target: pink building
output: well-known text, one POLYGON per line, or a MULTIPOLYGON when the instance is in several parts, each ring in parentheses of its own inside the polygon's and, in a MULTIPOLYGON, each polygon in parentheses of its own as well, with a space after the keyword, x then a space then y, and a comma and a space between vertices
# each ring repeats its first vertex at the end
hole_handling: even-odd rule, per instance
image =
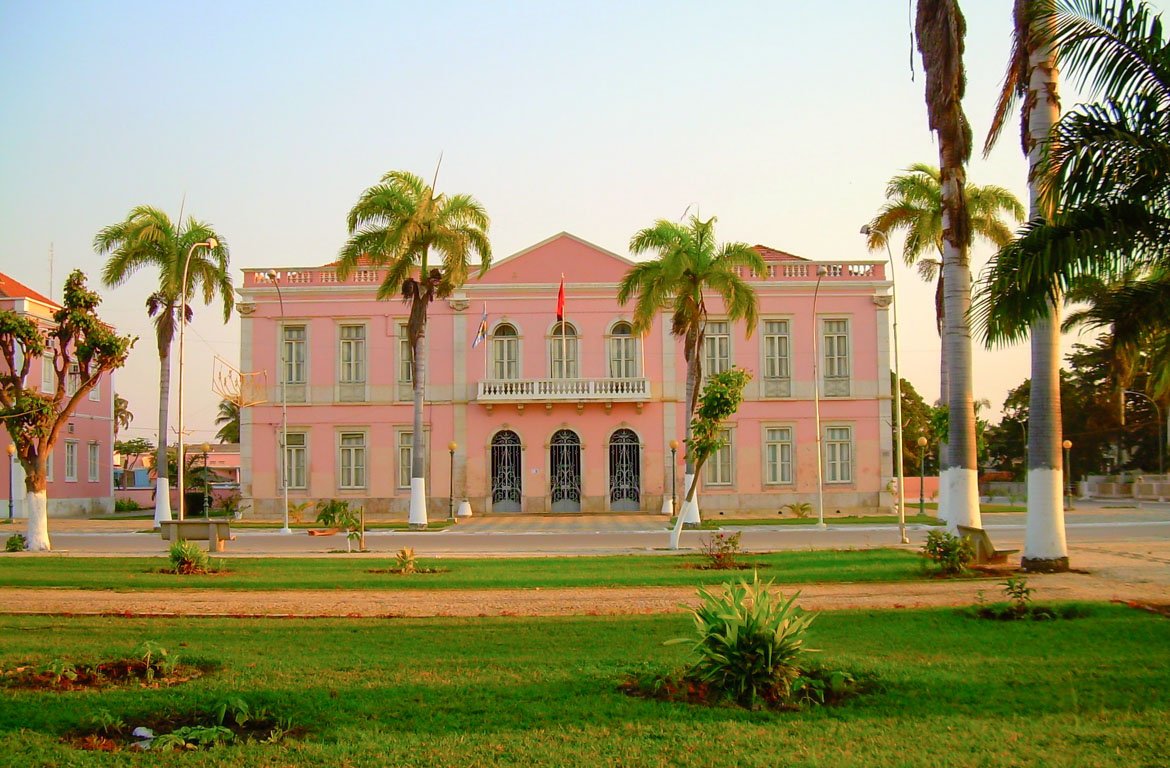
MULTIPOLYGON (((112 512, 114 504, 112 489, 113 465, 113 377, 104 377, 79 405, 60 435, 48 464, 47 510, 50 517, 82 516, 112 512)), ((53 314, 61 305, 0 272, 0 308, 33 318, 43 326, 51 326, 53 314)), ((24 517, 25 476, 20 464, 9 452, 11 440, 6 430, 0 430, 0 448, 6 464, 2 484, 5 502, 0 514, 6 516, 11 508, 14 517, 24 517)), ((32 361, 25 386, 48 393, 56 390, 56 374, 51 364, 40 358, 32 361)), ((71 375, 66 391, 71 394, 79 384, 71 375)), ((0 359, 0 370, 8 372, 6 363, 0 359)))
MULTIPOLYGON (((643 338, 631 335, 631 305, 616 304, 617 283, 634 262, 563 232, 500 261, 454 296, 434 304, 429 318, 426 423, 428 513, 446 518, 453 499, 468 499, 475 514, 662 511, 673 490, 683 497, 682 447, 673 474, 670 443, 683 437, 685 364, 681 345, 661 318, 643 338), (566 296, 565 325, 556 323, 556 297, 563 273, 566 296), (475 336, 486 311, 488 338, 477 345, 475 336)), ((754 372, 745 401, 729 427, 730 444, 702 472, 700 507, 704 515, 774 515, 785 503, 817 501, 817 449, 814 407, 814 333, 822 359, 820 398, 825 516, 888 507, 892 467, 888 315, 890 285, 879 261, 818 264, 758 245, 768 271, 752 280, 760 303, 759 323, 751 335, 720 317, 721 305, 713 300, 706 335, 705 372, 736 365, 754 372)), ((345 282, 328 266, 279 272, 280 297, 263 269, 245 270, 242 298, 241 370, 265 375, 267 402, 243 410, 241 492, 259 517, 280 516, 282 454, 287 467, 290 502, 348 497, 374 515, 405 516, 409 506, 412 435, 411 374, 404 302, 373 299, 385 270, 357 269, 345 282), (281 451, 281 385, 287 401, 288 443, 281 451)))

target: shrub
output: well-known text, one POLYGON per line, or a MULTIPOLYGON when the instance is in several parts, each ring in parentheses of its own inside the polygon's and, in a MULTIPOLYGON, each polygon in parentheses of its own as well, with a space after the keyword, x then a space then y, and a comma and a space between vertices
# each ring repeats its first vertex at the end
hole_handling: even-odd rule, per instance
POLYGON ((1027 612, 1031 598, 1031 596, 1035 589, 1028 587, 1026 577, 1021 576, 1019 577, 1009 577, 1006 581, 1002 583, 1004 595, 1011 601, 1013 609, 1018 613, 1023 614, 1027 612))
POLYGON ((928 559, 936 564, 943 575, 957 575, 963 573, 974 557, 974 551, 971 543, 968 539, 955 536, 947 532, 934 530, 928 533, 927 539, 922 552, 928 559))
POLYGON ((6 540, 5 547, 5 552, 15 552, 24 551, 27 547, 27 540, 23 534, 11 534, 6 540))
POLYGON ((218 511, 224 516, 236 519, 240 519, 247 506, 242 504, 242 497, 240 493, 232 491, 220 498, 217 507, 218 511))
POLYGON ((740 546, 741 533, 737 532, 731 535, 720 533, 703 540, 701 546, 701 552, 707 559, 706 568, 715 570, 734 569, 741 567, 737 557, 742 554, 740 546))
POLYGON ((800 519, 805 519, 812 513, 812 505, 807 502, 794 502, 781 506, 781 512, 788 512, 800 519))
POLYGON ((204 574, 210 570, 210 561, 208 555, 193 541, 175 541, 171 546, 169 552, 169 559, 174 572, 178 574, 204 574))
POLYGON ((115 500, 114 508, 115 512, 122 512, 137 511, 142 509, 141 505, 133 499, 129 498, 119 498, 115 500))
POLYGON ((363 534, 358 530, 360 524, 359 511, 349 508, 349 502, 345 500, 331 499, 319 501, 316 506, 317 510, 316 522, 320 525, 333 528, 339 528, 345 531, 347 536, 347 552, 352 550, 352 544, 356 541, 360 542, 363 534))
POLYGON ((769 589, 771 582, 761 583, 756 573, 751 583, 742 581, 716 593, 700 588, 701 604, 692 611, 698 639, 680 638, 671 643, 693 643, 692 649, 698 658, 687 667, 686 676, 696 684, 709 686, 714 692, 754 709, 764 703, 777 703, 789 700, 793 681, 801 674, 796 663, 804 649, 805 633, 814 618, 794 604, 799 593, 786 600, 781 596, 773 596, 769 589))
POLYGON ((413 548, 409 547, 404 547, 395 554, 396 570, 402 574, 407 575, 416 573, 417 567, 415 552, 413 548))

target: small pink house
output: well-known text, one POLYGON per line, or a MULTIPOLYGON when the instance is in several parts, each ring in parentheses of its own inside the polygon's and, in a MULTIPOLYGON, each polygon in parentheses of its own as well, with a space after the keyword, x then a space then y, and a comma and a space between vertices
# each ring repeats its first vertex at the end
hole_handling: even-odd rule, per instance
MULTIPOLYGON (((47 493, 48 516, 65 517, 112 512, 114 504, 112 489, 113 467, 113 377, 104 377, 80 404, 62 432, 50 457, 47 493)), ((9 310, 32 318, 44 325, 52 325, 52 314, 61 307, 48 298, 0 272, 0 310, 9 310)), ((0 430, 0 446, 5 466, 2 482, 5 500, 0 516, 24 517, 25 476, 19 462, 9 452, 11 440, 6 430, 0 430)), ((25 386, 49 393, 56 389, 56 372, 44 359, 32 360, 25 386)), ((75 387, 72 377, 66 384, 68 393, 75 387)), ((6 363, 0 359, 0 371, 8 372, 6 363)))
MULTIPOLYGON (((633 262, 565 232, 501 260, 451 298, 433 304, 427 330, 426 449, 429 514, 446 517, 457 500, 468 499, 475 514, 662 511, 673 494, 683 498, 683 447, 672 456, 670 445, 683 439, 685 366, 681 344, 661 318, 643 338, 631 334, 631 306, 617 305, 617 284, 633 262), (555 306, 562 275, 565 281, 565 323, 557 323, 555 306), (483 320, 487 338, 476 339, 483 320)), ((709 372, 735 365, 754 372, 745 401, 728 428, 729 445, 703 469, 700 504, 703 515, 773 515, 792 501, 816 505, 818 476, 813 377, 814 335, 819 349, 823 484, 826 515, 873 510, 890 502, 886 488, 892 476, 888 315, 890 287, 881 262, 817 263, 759 245, 768 273, 751 277, 759 298, 759 321, 752 334, 722 317, 720 302, 711 301, 703 370, 709 372)), ((241 370, 266 377, 266 402, 242 410, 242 494, 259 516, 280 516, 283 463, 291 502, 349 498, 374 515, 405 516, 409 506, 412 411, 406 304, 373 298, 385 270, 358 268, 344 281, 329 266, 276 272, 279 291, 262 268, 246 270, 242 293, 241 370), (287 402, 288 441, 282 446, 281 394, 287 402)))

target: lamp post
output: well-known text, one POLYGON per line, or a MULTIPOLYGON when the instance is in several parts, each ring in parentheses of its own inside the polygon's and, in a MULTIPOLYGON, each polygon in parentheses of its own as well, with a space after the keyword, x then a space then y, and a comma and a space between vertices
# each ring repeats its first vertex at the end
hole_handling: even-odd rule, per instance
POLYGON ((1159 469, 1159 475, 1164 474, 1165 469, 1164 464, 1163 437, 1161 425, 1161 412, 1159 407, 1155 401, 1143 392, 1130 390, 1125 390, 1125 394, 1135 395, 1146 399, 1155 409, 1156 419, 1157 436, 1159 469))
POLYGON ((203 508, 204 516, 210 517, 210 503, 208 465, 208 457, 210 449, 209 443, 205 442, 201 445, 203 456, 203 467, 204 471, 203 476, 204 483, 203 494, 203 508))
MULTIPOLYGON (((292 534, 289 525, 289 502, 288 493, 289 477, 287 432, 287 381, 288 377, 287 362, 287 345, 282 337, 278 342, 280 349, 281 368, 280 375, 281 399, 281 462, 282 474, 281 481, 283 496, 283 526, 280 530, 281 534, 292 534)), ((282 295, 280 288, 281 273, 270 269, 264 276, 276 287, 281 319, 281 333, 283 333, 285 318, 282 295)), ((296 273, 289 271, 288 276, 296 273)))
POLYGON ((10 443, 7 447, 7 451, 9 458, 9 476, 8 513, 8 518, 10 522, 14 519, 14 487, 15 461, 16 448, 14 443, 10 443))
POLYGON ((924 483, 926 447, 929 442, 925 436, 921 436, 916 440, 920 451, 920 475, 919 498, 919 517, 924 516, 924 498, 925 494, 924 483))
POLYGON ((1065 439, 1062 444, 1064 450, 1065 460, 1065 467, 1068 474, 1067 487, 1067 503, 1066 505, 1069 510, 1073 510, 1073 480, 1070 459, 1070 452, 1072 445, 1071 440, 1065 439))
POLYGON ((677 460, 677 451, 679 447, 679 443, 677 439, 673 439, 668 443, 672 453, 671 470, 671 487, 672 491, 671 498, 671 507, 672 515, 677 514, 676 474, 677 460))
POLYGON ((214 236, 206 240, 194 243, 190 246, 184 264, 181 285, 179 324, 178 383, 178 401, 177 426, 178 430, 177 461, 178 519, 182 521, 185 517, 184 476, 184 333, 187 320, 187 280, 190 261, 196 249, 202 246, 212 251, 220 245, 214 236))
POLYGON ((821 280, 827 273, 827 269, 823 265, 816 268, 817 278, 813 298, 812 308, 813 328, 813 352, 814 407, 816 436, 817 468, 818 528, 825 529, 826 525, 824 521, 823 475, 823 465, 820 408, 819 349, 819 329, 817 321, 817 302, 821 280))
POLYGON ((454 458, 455 452, 458 447, 456 441, 451 441, 448 446, 450 456, 449 505, 449 512, 448 521, 453 522, 455 518, 454 513, 454 458))
MULTIPOLYGON (((893 317, 894 379, 895 463, 897 467, 899 529, 901 544, 909 543, 906 533, 904 509, 905 505, 904 482, 902 421, 901 410, 900 364, 899 360, 898 323, 895 273, 893 255, 886 237, 884 241, 890 265, 891 297, 893 317)), ((868 224, 861 227, 860 234, 867 236, 872 233, 868 224)))

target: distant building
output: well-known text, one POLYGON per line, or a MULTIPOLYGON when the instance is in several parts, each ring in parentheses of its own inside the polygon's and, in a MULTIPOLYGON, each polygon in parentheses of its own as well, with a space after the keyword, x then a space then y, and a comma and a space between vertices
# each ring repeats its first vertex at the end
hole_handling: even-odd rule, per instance
MULTIPOLYGON (((86 398, 82 400, 62 431, 48 460, 47 509, 50 517, 84 516, 112 511, 114 503, 112 488, 113 468, 113 376, 104 376, 86 398)), ((43 326, 52 327, 52 314, 61 306, 5 274, 0 273, 0 310, 10 310, 34 319, 43 326)), ((6 430, 0 430, 0 449, 6 465, 3 475, 4 508, 0 508, 0 515, 7 515, 9 488, 13 489, 13 512, 15 517, 24 517, 25 476, 19 462, 7 452, 12 442, 6 430)), ((49 393, 56 389, 56 375, 52 365, 39 358, 31 363, 25 386, 49 393)), ((67 392, 75 391, 75 376, 80 376, 74 371, 67 382, 67 392)), ((6 363, 0 359, 0 371, 9 373, 6 363)))
MULTIPOLYGON (((632 304, 622 308, 615 299, 618 283, 633 262, 564 232, 500 261, 449 299, 434 302, 429 316, 425 432, 429 516, 446 517, 453 499, 469 499, 475 514, 662 511, 673 492, 684 497, 681 446, 672 482, 670 442, 683 439, 685 360, 664 313, 643 338, 632 334, 632 304), (564 326, 554 317, 561 274, 565 277, 566 309, 564 326), (486 313, 487 338, 476 344, 477 332, 486 313)), ((892 476, 888 315, 890 288, 880 261, 818 263, 758 245, 768 267, 764 275, 746 275, 759 295, 759 321, 748 339, 742 323, 728 323, 719 300, 709 294, 704 369, 708 373, 736 365, 754 372, 743 405, 728 427, 729 444, 702 471, 700 506, 704 515, 774 515, 788 502, 817 502, 817 445, 814 413, 813 344, 819 344, 823 489, 826 514, 868 512, 890 503, 887 488, 892 476), (817 267, 827 268, 818 286, 817 267)), ((404 516, 408 510, 412 445, 411 368, 406 334, 407 306, 401 300, 375 301, 385 269, 359 267, 344 281, 329 265, 286 272, 279 277, 283 307, 265 268, 247 269, 241 290, 241 370, 266 376, 266 402, 242 409, 242 494, 259 516, 280 515, 283 465, 292 502, 348 498, 375 515, 404 516), (288 441, 281 445, 281 393, 287 398, 288 441)))

